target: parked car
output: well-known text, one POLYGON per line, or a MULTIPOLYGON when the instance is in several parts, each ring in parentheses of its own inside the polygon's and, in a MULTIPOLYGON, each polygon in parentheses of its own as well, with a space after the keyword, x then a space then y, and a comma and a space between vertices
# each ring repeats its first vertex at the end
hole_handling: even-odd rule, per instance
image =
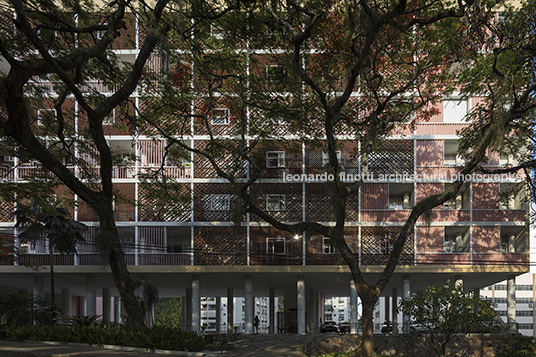
POLYGON ((382 325, 381 329, 381 333, 388 333, 392 332, 392 325, 391 321, 385 321, 382 325))
POLYGON ((337 333, 339 331, 337 323, 334 321, 325 321, 323 325, 322 326, 321 331, 322 333, 333 332, 337 333))
POLYGON ((343 322, 339 324, 339 332, 342 333, 350 333, 351 327, 350 322, 343 322))

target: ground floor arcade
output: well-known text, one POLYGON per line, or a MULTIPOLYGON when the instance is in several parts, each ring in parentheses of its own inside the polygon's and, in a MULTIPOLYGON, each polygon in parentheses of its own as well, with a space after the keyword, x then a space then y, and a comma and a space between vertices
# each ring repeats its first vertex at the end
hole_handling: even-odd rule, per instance
MULTIPOLYGON (((221 298, 227 298, 227 312, 225 320, 216 312, 216 324, 218 331, 233 325, 233 297, 244 298, 244 333, 253 333, 254 306, 256 297, 268 297, 269 333, 286 332, 304 333, 317 331, 322 321, 325 297, 350 296, 350 320, 352 332, 356 332, 358 324, 358 296, 347 267, 343 266, 131 266, 130 271, 134 279, 143 280, 158 287, 160 297, 182 297, 184 302, 182 312, 185 329, 201 332, 201 298, 209 296, 216 298, 216 311, 221 308, 221 298), (283 297, 284 311, 277 326, 273 319, 276 311, 275 297, 283 297)), ((515 325, 515 296, 514 277, 529 270, 527 265, 461 266, 398 266, 382 296, 391 298, 391 310, 395 309, 396 297, 405 297, 432 284, 440 284, 448 280, 465 285, 467 289, 476 290, 506 279, 513 289, 508 289, 508 323, 515 325)), ((101 315, 106 321, 120 321, 120 306, 118 294, 107 266, 59 266, 55 268, 56 303, 61 306, 64 317, 75 315, 101 315)), ((34 270, 24 267, 0 267, 0 290, 5 291, 20 289, 32 290, 34 294, 45 297, 50 295, 49 274, 47 269, 34 270)), ((372 283, 379 275, 381 266, 361 266, 367 281, 372 283)))

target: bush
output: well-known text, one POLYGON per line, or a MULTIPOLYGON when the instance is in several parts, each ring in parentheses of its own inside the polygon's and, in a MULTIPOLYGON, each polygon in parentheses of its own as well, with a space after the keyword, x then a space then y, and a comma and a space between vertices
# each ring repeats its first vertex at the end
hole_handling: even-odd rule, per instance
POLYGON ((536 344, 532 337, 526 336, 519 334, 514 335, 510 335, 502 337, 498 340, 498 351, 500 357, 536 357, 536 344))
POLYGON ((77 325, 69 326, 65 325, 49 326, 36 326, 27 325, 16 327, 4 326, 0 331, 0 337, 15 340, 41 340, 67 342, 84 343, 100 345, 109 344, 114 345, 136 347, 148 349, 159 349, 189 351, 200 351, 204 349, 206 345, 204 338, 195 333, 172 328, 159 326, 148 329, 137 330, 129 327, 118 325, 104 325, 100 326, 90 325, 77 325))

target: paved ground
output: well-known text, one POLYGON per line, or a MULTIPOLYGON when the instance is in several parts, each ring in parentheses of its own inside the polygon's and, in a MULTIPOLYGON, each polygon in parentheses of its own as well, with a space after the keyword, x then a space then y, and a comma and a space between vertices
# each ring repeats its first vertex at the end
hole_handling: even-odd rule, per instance
MULTIPOLYGON (((0 341, 0 357, 60 357, 83 356, 91 357, 106 356, 129 356, 133 357, 142 356, 153 356, 178 355, 194 357, 201 356, 207 356, 215 357, 221 355, 219 352, 191 353, 183 353, 177 352, 167 353, 145 352, 140 349, 130 351, 123 349, 118 350, 78 345, 51 344, 44 342, 26 342, 0 341)), ((282 357, 305 356, 299 351, 300 336, 292 334, 260 334, 256 335, 241 335, 236 347, 228 353, 222 355, 231 357, 246 356, 269 357, 282 357)))
POLYGON ((227 356, 248 356, 271 357, 304 356, 300 350, 300 336, 296 334, 258 334, 256 335, 242 335, 235 349, 228 353, 227 356))

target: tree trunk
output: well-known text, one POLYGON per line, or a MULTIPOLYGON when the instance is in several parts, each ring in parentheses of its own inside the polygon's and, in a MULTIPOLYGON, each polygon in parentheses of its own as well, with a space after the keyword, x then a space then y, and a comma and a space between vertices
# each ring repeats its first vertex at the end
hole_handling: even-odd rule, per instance
POLYGON ((372 296, 368 296, 360 296, 362 303, 362 343, 356 351, 354 356, 365 357, 375 357, 374 344, 374 334, 373 313, 374 307, 377 299, 372 296))
POLYGON ((100 217, 100 224, 101 230, 100 243, 106 245, 106 254, 114 282, 119 291, 124 308, 128 317, 128 323, 133 327, 139 329, 145 328, 145 318, 136 296, 134 283, 130 276, 122 249, 121 244, 115 223, 113 219, 113 212, 102 210, 99 215, 100 217))

